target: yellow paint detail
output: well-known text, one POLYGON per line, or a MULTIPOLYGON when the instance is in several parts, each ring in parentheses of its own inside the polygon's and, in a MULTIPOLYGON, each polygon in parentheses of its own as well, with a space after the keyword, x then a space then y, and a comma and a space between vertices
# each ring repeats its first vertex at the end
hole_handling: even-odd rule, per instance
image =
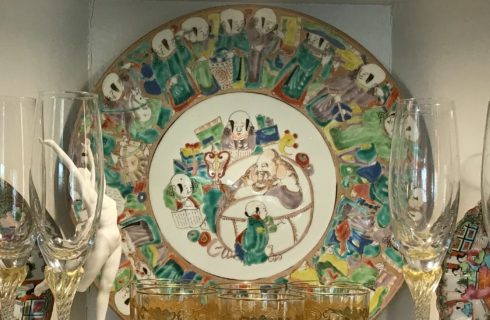
POLYGON ((299 43, 300 37, 300 22, 299 18, 295 17, 291 17, 283 16, 280 22, 281 28, 281 32, 283 32, 283 45, 289 47, 297 47, 299 43))
POLYGON ((363 61, 359 53, 351 49, 347 50, 337 49, 336 52, 337 54, 343 62, 343 66, 346 70, 353 71, 359 68, 363 63, 363 61))
POLYGON ((336 256, 334 254, 326 253, 321 256, 320 257, 319 261, 322 262, 329 262, 336 268, 344 275, 348 275, 349 271, 348 263, 345 261, 340 259, 336 256))
POLYGON ((308 266, 304 267, 302 267, 298 269, 291 273, 290 277, 290 281, 301 281, 316 282, 320 283, 316 270, 308 266))
POLYGON ((382 303, 382 298, 385 296, 386 292, 386 288, 382 287, 378 287, 372 295, 371 297, 369 309, 369 313, 371 314, 374 312, 375 312, 381 307, 382 303))
POLYGON ((354 163, 355 161, 354 157, 352 155, 348 154, 347 155, 343 155, 341 158, 343 162, 350 163, 354 163))
POLYGON ((352 114, 354 115, 358 115, 362 114, 362 109, 357 103, 353 102, 348 105, 350 106, 352 110, 352 114))
POLYGON ((257 233, 261 234, 266 233, 266 229, 263 227, 257 227, 256 230, 257 233))

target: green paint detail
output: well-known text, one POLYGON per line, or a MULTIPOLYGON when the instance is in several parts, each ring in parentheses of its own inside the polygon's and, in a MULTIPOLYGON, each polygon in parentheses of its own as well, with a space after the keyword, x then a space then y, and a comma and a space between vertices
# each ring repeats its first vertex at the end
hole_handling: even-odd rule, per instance
POLYGON ((251 265, 261 263, 267 261, 268 257, 265 252, 265 249, 269 241, 269 233, 266 225, 264 221, 260 219, 253 217, 248 217, 247 222, 247 227, 244 233, 243 239, 242 248, 245 252, 243 261, 245 265, 251 265))
POLYGON ((155 129, 153 127, 158 125, 161 129, 169 119, 172 114, 172 110, 167 108, 163 108, 159 99, 147 99, 147 104, 140 107, 132 112, 135 114, 135 118, 131 123, 129 127, 129 131, 131 136, 134 140, 138 140, 148 144, 154 143, 158 140, 160 133, 155 129), (147 121, 140 121, 138 115, 143 112, 147 112, 152 113, 147 121))
POLYGON ((309 49, 305 43, 301 43, 297 49, 294 56, 292 58, 279 73, 276 82, 279 83, 285 79, 284 83, 280 89, 289 97, 297 100, 301 98, 309 83, 312 79, 319 66, 321 66, 321 59, 313 54, 313 52, 309 49))
POLYGON ((224 128, 224 126, 221 121, 205 130, 195 133, 203 147, 204 148, 212 144, 213 143, 220 141, 223 134, 224 128))
MULTIPOLYGON (((165 205, 168 208, 172 211, 177 211, 177 200, 182 200, 176 196, 172 185, 168 184, 165 188, 163 193, 163 197, 165 205)), ((197 203, 201 204, 203 201, 203 191, 201 183, 192 176, 190 179, 192 183, 193 189, 192 197, 197 203)))
POLYGON ((104 155, 105 157, 109 157, 112 153, 116 145, 116 141, 113 137, 109 135, 104 133, 105 134, 102 134, 103 149, 104 155))
POLYGON ((379 298, 375 307, 370 310, 370 316, 372 316, 376 314, 381 308, 385 297, 388 294, 389 290, 389 289, 385 287, 382 287, 381 291, 379 294, 379 298))
POLYGON ((336 148, 341 151, 348 150, 366 144, 374 144, 379 155, 383 159, 388 160, 390 156, 391 140, 385 131, 384 122, 386 111, 380 107, 375 107, 365 111, 362 116, 362 123, 358 124, 354 124, 344 129, 343 127, 332 127, 330 130, 331 137, 336 148))
POLYGON ((377 244, 372 244, 365 246, 363 251, 363 255, 367 257, 375 257, 379 255, 381 251, 381 247, 380 245, 376 243, 377 244))
POLYGON ((144 63, 145 61, 148 56, 148 52, 152 52, 151 51, 150 43, 148 41, 144 41, 144 42, 129 53, 128 53, 127 57, 129 61, 140 63, 144 63))
POLYGON ((384 253, 398 268, 402 268, 404 263, 403 262, 403 258, 399 252, 397 251, 392 247, 387 247, 386 249, 385 247, 384 253))
POLYGON ((154 272, 155 272, 156 278, 177 280, 181 278, 184 273, 184 271, 180 265, 175 261, 171 259, 170 259, 163 265, 157 267, 154 272))
POLYGON ((362 148, 358 151, 356 153, 356 157, 361 161, 367 163, 369 163, 375 160, 377 156, 376 146, 373 144, 372 143, 369 147, 369 148, 362 149, 362 148))
POLYGON ((363 183, 363 181, 361 177, 357 175, 357 170, 359 169, 359 165, 341 163, 339 167, 340 171, 340 175, 342 179, 341 183, 344 188, 347 188, 353 185, 363 183))
POLYGON ((386 204, 381 207, 381 209, 377 212, 376 216, 376 220, 379 227, 384 228, 385 228, 390 224, 391 220, 391 216, 389 208, 390 207, 386 204))
POLYGON ((126 184, 122 182, 121 177, 119 173, 113 170, 106 164, 104 168, 105 179, 108 186, 113 187, 118 189, 123 197, 125 197, 129 195, 133 190, 133 188, 130 184, 126 184))
POLYGON ((125 207, 129 209, 141 210, 145 210, 146 208, 144 204, 138 201, 137 197, 135 194, 131 193, 129 194, 128 194, 126 198, 126 202, 125 207))
POLYGON ((218 189, 212 189, 204 195, 202 209, 206 217, 206 220, 208 224, 209 228, 211 232, 216 233, 216 213, 217 215, 219 201, 223 195, 222 191, 218 189))
POLYGON ((331 263, 328 261, 324 261, 326 262, 319 262, 316 264, 316 268, 318 275, 319 273, 320 278, 325 278, 326 275, 328 279, 329 277, 327 270, 330 269, 334 271, 334 273, 343 276, 347 276, 344 274, 331 263))
POLYGON ((118 273, 113 283, 113 285, 116 291, 118 291, 125 287, 130 283, 131 279, 131 272, 129 268, 125 268, 121 270, 123 271, 118 273))
POLYGON ((371 184, 370 189, 370 197, 374 200, 381 204, 387 204, 388 202, 388 178, 385 176, 381 176, 375 183, 371 184))
POLYGON ((187 73, 186 67, 190 60, 190 54, 185 46, 181 45, 177 39, 177 50, 169 56, 164 59, 161 59, 155 54, 153 58, 152 68, 153 68, 156 80, 163 91, 168 93, 171 101, 176 106, 181 105, 195 95, 195 91, 187 73))
POLYGON ((364 286, 369 288, 373 288, 376 282, 377 277, 379 272, 376 268, 373 268, 364 264, 362 264, 355 269, 349 277, 350 280, 357 283, 364 285, 364 286))
POLYGON ((190 240, 192 242, 197 242, 200 236, 200 234, 199 230, 190 230, 189 232, 188 230, 187 236, 188 240, 190 240))

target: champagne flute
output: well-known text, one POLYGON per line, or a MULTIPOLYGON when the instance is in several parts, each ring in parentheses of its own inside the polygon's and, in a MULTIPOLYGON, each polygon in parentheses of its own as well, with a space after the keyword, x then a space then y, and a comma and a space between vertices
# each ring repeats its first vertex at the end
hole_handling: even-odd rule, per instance
POLYGON ((490 231, 490 166, 490 102, 487 109, 486 124, 484 138, 484 142, 482 160, 481 185, 481 198, 483 218, 485 232, 488 239, 490 231))
POLYGON ((38 99, 37 117, 38 121, 35 133, 36 140, 33 146, 32 169, 32 193, 31 200, 38 232, 37 241, 47 265, 45 269, 45 278, 54 296, 58 319, 63 320, 70 319, 70 309, 80 280, 84 273, 83 267, 88 252, 93 245, 98 222, 100 216, 104 185, 102 143, 99 111, 95 94, 83 92, 41 92, 38 99))
POLYGON ((417 320, 429 319, 431 296, 442 275, 441 264, 447 252, 456 223, 459 200, 459 160, 455 116, 452 102, 442 99, 406 99, 398 103, 392 140, 389 176, 389 197, 392 219, 392 230, 394 238, 404 259, 403 275, 415 302, 415 315, 417 320))
POLYGON ((0 96, 0 197, 0 303, 1 307, 0 318, 6 320, 14 319, 14 310, 17 287, 23 282, 27 273, 26 263, 30 255, 33 244, 33 226, 30 209, 28 205, 29 196, 28 189, 29 155, 31 151, 31 146, 33 134, 32 127, 34 113, 36 104, 35 99, 24 97, 10 97, 0 96))

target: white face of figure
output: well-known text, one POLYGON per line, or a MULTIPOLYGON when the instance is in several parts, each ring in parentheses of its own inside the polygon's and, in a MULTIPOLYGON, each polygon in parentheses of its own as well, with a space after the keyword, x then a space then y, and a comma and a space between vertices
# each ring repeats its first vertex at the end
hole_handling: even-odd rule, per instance
POLYGON ((133 88, 130 93, 128 101, 129 109, 132 110, 139 108, 142 105, 147 103, 147 99, 143 96, 140 88, 133 88))
POLYGON ((415 142, 419 139, 419 133, 418 128, 417 128, 415 119, 413 117, 409 116, 407 120, 406 118, 407 125, 405 125, 405 138, 410 141, 415 142))
POLYGON ((123 229, 122 231, 121 229, 121 237, 122 243, 121 241, 122 248, 122 252, 127 256, 129 256, 135 253, 136 249, 136 248, 129 235, 127 231, 123 229))
POLYGON ((232 130, 232 137, 236 140, 241 140, 247 137, 248 135, 248 130, 250 125, 251 125, 249 116, 246 112, 242 111, 236 111, 230 115, 229 121, 229 125, 232 130))
POLYGON ((369 89, 381 83, 385 79, 386 75, 382 68, 377 65, 373 64, 366 64, 361 67, 356 77, 356 83, 360 86, 369 89))
POLYGON ((172 177, 170 184, 172 187, 175 193, 179 199, 185 199, 191 196, 192 194, 192 182, 190 178, 186 175, 184 174, 177 174, 172 177))
POLYGON ((220 15, 220 21, 226 33, 231 34, 236 34, 240 33, 243 29, 245 22, 244 14, 240 11, 235 9, 227 9, 222 11, 220 15))
POLYGON ((245 211, 246 211, 248 215, 259 214, 260 217, 263 218, 269 214, 265 205, 262 201, 255 200, 247 203, 246 206, 245 211))
POLYGON ((176 47, 174 35, 171 29, 164 29, 155 35, 152 41, 152 48, 155 53, 161 58, 165 58, 169 56, 169 55, 173 53, 176 47))
POLYGON ((137 121, 143 123, 148 121, 151 119, 152 113, 151 108, 146 104, 144 105, 143 105, 134 111, 137 121))
POLYGON ((269 8, 260 8, 254 15, 254 17, 255 27, 259 33, 264 34, 270 33, 270 32, 274 31, 277 27, 277 18, 273 10, 269 8))
POLYGON ((395 118, 395 114, 396 113, 392 112, 386 118, 384 122, 384 127, 387 134, 391 137, 393 133, 395 118))
POLYGON ((273 160, 274 160, 275 154, 272 150, 268 149, 267 149, 260 155, 256 163, 258 173, 259 177, 259 180, 266 180, 275 177, 277 169, 277 167, 273 160))
POLYGON ((329 45, 329 42, 325 39, 320 36, 320 35, 312 33, 309 33, 307 39, 307 43, 311 46, 317 49, 322 52, 325 52, 327 49, 329 45))
POLYGON ((104 79, 102 85, 102 90, 104 95, 108 100, 112 101, 116 101, 120 99, 123 93, 124 89, 124 85, 119 76, 115 73, 109 73, 104 79))
POLYGON ((115 293, 114 298, 115 304, 118 311, 122 314, 128 316, 130 315, 130 289, 129 287, 125 287, 115 293))
POLYGON ((205 41, 209 36, 209 26, 207 22, 203 18, 199 17, 192 17, 182 22, 182 30, 184 31, 184 35, 186 39, 193 43, 205 41))

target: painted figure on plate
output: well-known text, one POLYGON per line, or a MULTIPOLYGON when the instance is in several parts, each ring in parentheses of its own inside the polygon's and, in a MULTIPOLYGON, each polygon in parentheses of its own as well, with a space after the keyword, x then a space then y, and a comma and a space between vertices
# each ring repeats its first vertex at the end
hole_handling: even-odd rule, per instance
POLYGON ((142 91, 132 78, 126 71, 120 75, 113 73, 108 74, 104 79, 102 84, 102 88, 105 99, 104 103, 103 112, 106 126, 111 122, 115 126, 121 126, 118 130, 125 134, 129 134, 130 138, 136 140, 146 143, 154 143, 158 137, 159 134, 155 127, 163 128, 172 115, 172 109, 162 107, 161 100, 143 96, 142 91))
POLYGON ((232 83, 234 88, 243 88, 245 84, 247 72, 246 69, 247 68, 246 57, 250 50, 250 44, 245 32, 245 17, 242 11, 234 9, 225 9, 220 14, 220 21, 221 23, 218 38, 216 45, 215 58, 216 61, 230 62, 229 69, 225 69, 227 73, 231 74, 232 83))
POLYGON ((175 174, 171 179, 164 191, 164 196, 165 204, 172 212, 173 219, 174 223, 177 228, 186 228, 201 227, 205 221, 205 217, 200 210, 200 205, 202 201, 203 194, 201 185, 195 180, 184 174, 175 174))
POLYGON ((247 218, 247 227, 242 232, 237 235, 235 245, 235 255, 246 265, 250 265, 264 262, 269 258, 265 251, 269 241, 269 231, 264 219, 268 214, 266 206, 263 202, 255 200, 246 204, 245 213, 244 213, 247 218))
POLYGON ((373 64, 366 64, 361 66, 353 78, 353 74, 348 74, 344 76, 338 77, 330 81, 326 81, 324 88, 319 91, 308 103, 306 108, 308 112, 319 125, 325 125, 335 118, 336 115, 335 108, 345 109, 344 105, 348 105, 350 109, 354 103, 363 108, 370 106, 378 102, 378 97, 381 93, 376 90, 376 86, 385 80, 386 75, 383 69, 377 65, 373 64))
POLYGON ((276 197, 283 206, 288 209, 293 209, 298 207, 303 201, 303 194, 299 182, 298 174, 290 163, 281 157, 277 151, 273 149, 265 149, 258 158, 255 164, 250 167, 239 180, 234 183, 232 187, 234 191, 235 197, 239 194, 261 194, 276 197))
POLYGON ((191 54, 188 48, 182 44, 182 39, 176 38, 171 29, 164 29, 156 34, 152 40, 153 56, 151 66, 145 63, 141 69, 141 73, 146 80, 144 86, 147 93, 154 95, 159 95, 165 92, 169 103, 177 112, 189 104, 196 95, 197 91, 191 78, 187 71, 187 67, 192 59, 191 54))
POLYGON ((332 59, 335 52, 333 46, 328 39, 332 39, 323 31, 314 29, 304 29, 307 32, 304 40, 298 47, 294 55, 291 59, 280 71, 277 78, 277 84, 273 91, 282 99, 292 105, 297 106, 301 105, 306 96, 308 86, 313 78, 317 75, 321 76, 325 81, 329 77, 332 64, 332 59))
POLYGON ((249 115, 244 111, 239 110, 232 113, 229 118, 227 123, 224 128, 221 140, 221 145, 222 149, 231 152, 231 160, 234 161, 247 156, 250 156, 255 149, 256 145, 256 141, 255 128, 249 115))
POLYGON ((213 54, 216 41, 210 33, 210 26, 206 20, 200 17, 192 17, 185 20, 182 24, 182 32, 185 39, 190 43, 189 47, 192 55, 192 62, 187 66, 191 71, 193 77, 199 87, 201 92, 206 95, 210 95, 218 91, 219 87, 210 69, 210 60, 213 54))
POLYGON ((249 54, 248 64, 247 87, 270 86, 273 81, 272 71, 277 72, 277 68, 274 66, 281 42, 281 36, 278 31, 278 24, 276 15, 272 9, 266 8, 261 8, 256 11, 252 19, 247 23, 246 32, 251 45, 251 50, 249 54))

